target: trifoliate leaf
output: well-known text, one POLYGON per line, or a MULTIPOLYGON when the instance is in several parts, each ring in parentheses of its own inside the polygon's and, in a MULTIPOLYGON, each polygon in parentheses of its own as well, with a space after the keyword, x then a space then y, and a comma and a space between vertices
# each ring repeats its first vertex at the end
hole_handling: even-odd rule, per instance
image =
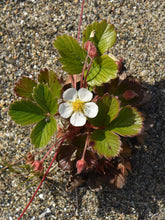
POLYGON ((133 136, 137 135, 141 132, 143 125, 143 119, 140 112, 138 112, 136 108, 129 106, 125 106, 127 107, 123 107, 119 113, 118 117, 113 121, 112 122, 108 128, 110 130, 122 136, 133 136))
POLYGON ((33 96, 34 99, 42 109, 47 113, 55 114, 56 113, 58 108, 57 99, 53 97, 52 93, 49 88, 48 85, 44 84, 40 84, 34 89, 33 96))
POLYGON ((42 147, 46 145, 49 141, 51 137, 57 129, 56 120, 55 121, 54 117, 50 116, 49 118, 45 118, 36 125, 32 131, 31 136, 30 134, 32 144, 34 144, 36 148, 42 147))
POLYGON ((114 25, 108 24, 104 19, 103 21, 99 23, 100 22, 95 22, 90 25, 84 30, 83 35, 83 44, 88 40, 89 40, 93 41, 97 47, 99 51, 99 52, 101 56, 104 52, 108 51, 108 49, 112 47, 116 40, 116 31, 114 27, 114 25), (93 36, 90 40, 90 37, 92 31, 95 31, 94 38, 93 36))
POLYGON ((55 48, 56 48, 61 56, 59 60, 62 64, 63 66, 63 70, 68 72, 70 74, 78 74, 82 72, 83 67, 85 59, 85 54, 83 50, 75 39, 67 35, 62 35, 64 36, 58 36, 54 43, 55 48))
POLYGON ((94 126, 101 127, 107 126, 113 120, 117 117, 120 110, 120 104, 119 100, 115 97, 110 96, 109 94, 105 94, 102 98, 97 101, 97 106, 98 104, 99 111, 96 117, 92 119, 89 119, 89 120, 94 126))
POLYGON ((14 89, 14 90, 18 97, 19 96, 25 98, 32 99, 33 88, 37 86, 37 83, 33 80, 27 77, 22 77, 22 78, 18 80, 14 89))
POLYGON ((22 101, 17 101, 10 105, 9 114, 13 120, 17 123, 22 125, 26 125, 33 124, 41 120, 45 117, 45 113, 42 109, 32 102, 27 100, 20 100, 22 101))
POLYGON ((56 74, 57 73, 55 73, 51 70, 52 71, 48 71, 46 68, 45 70, 41 70, 39 75, 38 77, 38 81, 41 83, 48 84, 48 87, 51 89, 53 97, 55 97, 60 98, 61 92, 61 85, 56 74))
POLYGON ((95 85, 99 86, 103 84, 104 83, 109 82, 110 80, 115 78, 118 71, 118 68, 116 62, 108 56, 106 55, 104 55, 100 57, 100 61, 98 62, 97 62, 94 60, 88 76, 87 77, 87 82, 90 86, 94 87, 95 85))
POLYGON ((117 135, 108 130, 103 130, 97 129, 99 130, 95 130, 90 138, 90 143, 95 151, 101 156, 103 156, 110 159, 111 158, 117 156, 119 153, 121 145, 120 137, 117 135))

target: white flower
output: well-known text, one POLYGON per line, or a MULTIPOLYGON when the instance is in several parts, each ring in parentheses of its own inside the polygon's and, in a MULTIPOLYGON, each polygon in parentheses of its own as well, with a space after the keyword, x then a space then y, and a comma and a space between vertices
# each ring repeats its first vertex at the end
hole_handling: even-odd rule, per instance
POLYGON ((93 96, 92 92, 84 88, 82 88, 77 91, 77 90, 73 88, 68 88, 63 94, 63 100, 66 102, 59 105, 59 112, 62 118, 69 118, 71 115, 70 122, 72 125, 77 127, 85 125, 87 119, 85 118, 95 118, 98 113, 98 106, 93 102, 89 102, 92 100, 93 96))

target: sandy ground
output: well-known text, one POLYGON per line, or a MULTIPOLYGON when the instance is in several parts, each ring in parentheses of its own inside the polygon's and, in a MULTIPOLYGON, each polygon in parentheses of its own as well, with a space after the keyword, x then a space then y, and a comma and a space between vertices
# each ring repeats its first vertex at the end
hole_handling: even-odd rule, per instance
MULTIPOLYGON (((136 150, 132 157, 133 172, 128 178, 126 185, 122 190, 113 191, 106 188, 97 193, 93 192, 86 188, 82 188, 70 194, 65 191, 65 184, 67 180, 67 176, 58 169, 56 164, 50 174, 53 179, 52 183, 44 183, 38 194, 24 216, 23 219, 96 219, 118 219, 127 220, 138 219, 140 220, 145 219, 163 220, 165 215, 164 197, 165 187, 164 183, 165 169, 164 165, 165 151, 165 92, 164 53, 165 49, 164 38, 165 19, 164 14, 165 4, 163 0, 154 1, 148 0, 122 0, 118 1, 100 0, 96 1, 86 0, 85 2, 82 29, 95 20, 109 19, 115 26, 118 34, 116 43, 111 50, 114 55, 123 57, 126 69, 126 74, 130 74, 140 79, 145 82, 153 97, 152 101, 142 108, 146 114, 146 120, 150 122, 150 128, 144 144, 137 144, 134 146, 136 150)), ((65 33, 76 38, 81 6, 81 1, 71 0, 12 0, 1 0, 0 5, 0 79, 1 97, 0 104, 1 112, 0 135, 0 157, 9 162, 14 162, 33 149, 29 140, 30 127, 22 127, 14 123, 10 118, 8 114, 8 110, 10 103, 17 99, 13 91, 14 84, 22 75, 29 76, 36 78, 40 69, 47 68, 52 69, 59 74, 64 74, 57 59, 58 55, 52 44, 56 37, 65 33)), ((0 178, 0 198, 1 212, 0 219, 17 219, 37 186, 33 186, 34 180, 23 183, 26 179, 19 174, 9 172, 2 172, 0 178)), ((53 143, 53 138, 50 143, 53 143)))

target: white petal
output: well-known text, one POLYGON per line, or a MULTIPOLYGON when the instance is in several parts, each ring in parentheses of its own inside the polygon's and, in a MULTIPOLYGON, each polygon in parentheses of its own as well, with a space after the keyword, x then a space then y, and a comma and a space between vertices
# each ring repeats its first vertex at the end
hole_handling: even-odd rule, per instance
POLYGON ((88 102, 92 100, 91 99, 93 98, 93 96, 92 92, 91 92, 88 90, 84 88, 82 88, 78 90, 78 96, 80 100, 84 102, 88 102))
POLYGON ((77 90, 74 88, 70 88, 66 90, 65 90, 63 94, 63 99, 66 101, 75 101, 77 97, 77 90))
POLYGON ((61 117, 65 118, 69 118, 71 116, 73 109, 70 103, 63 103, 59 105, 59 112, 61 116, 61 117))
POLYGON ((85 106, 84 110, 84 114, 89 118, 93 118, 96 117, 97 113, 98 115, 98 109, 99 111, 97 104, 94 103, 94 102, 91 102, 87 103, 83 106, 85 106))
POLYGON ((85 125, 86 121, 86 118, 83 113, 79 112, 74 112, 71 117, 70 120, 70 122, 73 126, 78 127, 85 125))

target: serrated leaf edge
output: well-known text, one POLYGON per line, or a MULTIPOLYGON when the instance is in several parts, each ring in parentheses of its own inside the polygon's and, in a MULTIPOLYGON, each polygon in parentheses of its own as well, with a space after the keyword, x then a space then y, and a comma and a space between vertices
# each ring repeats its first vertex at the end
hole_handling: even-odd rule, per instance
MULTIPOLYGON (((114 156, 108 157, 103 154, 98 153, 97 150, 94 149, 92 145, 91 148, 92 146, 92 151, 97 154, 100 158, 101 160, 104 156, 108 161, 109 159, 109 161, 119 156, 121 150, 122 142, 120 136, 121 135, 119 135, 114 132, 108 131, 118 136, 119 137, 119 141, 120 143, 119 149, 116 156, 114 156)), ((90 145, 90 137, 89 139, 89 147, 90 145)), ((92 140, 91 142, 96 142, 92 140)))
MULTIPOLYGON (((17 84, 21 79, 26 78, 30 79, 36 83, 38 86, 38 82, 37 82, 29 77, 24 75, 18 78, 16 83, 15 84, 14 88, 13 89, 14 93, 19 97, 21 97, 26 100, 30 99, 29 98, 19 95, 18 94, 15 90, 17 86, 17 84)), ((35 88, 34 86, 33 89, 35 88)), ((32 100, 31 99, 31 101, 32 101, 32 100)))
POLYGON ((131 105, 128 105, 121 108, 121 109, 125 107, 130 107, 139 113, 141 118, 142 118, 142 121, 141 128, 137 134, 133 135, 125 135, 123 136, 115 132, 112 133, 114 133, 118 135, 118 136, 127 137, 133 137, 137 136, 143 131, 144 127, 144 120, 145 120, 141 112, 140 113, 136 107, 132 107, 131 105))

